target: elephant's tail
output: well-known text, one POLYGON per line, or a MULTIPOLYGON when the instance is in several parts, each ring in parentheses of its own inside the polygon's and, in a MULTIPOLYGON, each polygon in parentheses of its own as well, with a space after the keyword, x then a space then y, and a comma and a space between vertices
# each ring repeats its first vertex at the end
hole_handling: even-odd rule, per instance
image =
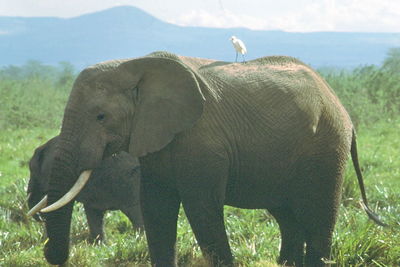
POLYGON ((388 226, 388 225, 382 222, 379 218, 377 214, 376 214, 369 208, 366 194, 365 189, 363 178, 358 159, 357 147, 356 136, 355 130, 353 129, 352 137, 351 150, 351 156, 354 168, 356 172, 357 177, 359 186, 361 192, 362 200, 360 203, 370 219, 371 219, 377 224, 381 226, 388 226))

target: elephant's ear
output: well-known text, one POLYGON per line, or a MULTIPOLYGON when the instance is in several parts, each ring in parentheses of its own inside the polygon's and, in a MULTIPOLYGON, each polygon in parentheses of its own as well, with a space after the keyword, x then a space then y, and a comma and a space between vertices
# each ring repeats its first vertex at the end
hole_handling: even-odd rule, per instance
POLYGON ((27 193, 33 192, 35 187, 36 180, 40 173, 42 158, 43 151, 45 150, 46 146, 47 145, 43 145, 37 148, 36 148, 32 157, 29 162, 30 178, 30 179, 28 184, 27 193))
POLYGON ((133 125, 129 148, 130 152, 133 156, 140 157, 152 152, 158 151, 171 142, 176 134, 192 127, 202 114, 203 110, 204 97, 200 89, 199 84, 192 70, 182 63, 177 60, 167 58, 155 57, 145 57, 126 62, 120 65, 124 71, 136 85, 137 95, 133 125))
POLYGON ((47 151, 50 149, 53 150, 55 147, 55 142, 57 141, 58 137, 56 136, 48 141, 44 144, 36 148, 32 157, 30 160, 29 164, 30 174, 30 178, 27 191, 29 192, 33 192, 35 187, 39 181, 39 179, 44 179, 41 177, 42 173, 42 166, 46 153, 51 153, 47 151))

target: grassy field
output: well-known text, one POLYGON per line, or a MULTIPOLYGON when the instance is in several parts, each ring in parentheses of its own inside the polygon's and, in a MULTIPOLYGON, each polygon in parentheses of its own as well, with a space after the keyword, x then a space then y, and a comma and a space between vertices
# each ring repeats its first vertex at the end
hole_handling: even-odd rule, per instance
MULTIPOLYGON (((336 262, 336 266, 400 266, 400 161, 400 109, 400 76, 399 72, 400 60, 399 50, 392 50, 382 66, 365 66, 352 71, 320 70, 335 90, 350 113, 357 127, 359 155, 364 175, 370 205, 391 227, 385 228, 374 225, 367 217, 358 204, 360 196, 354 171, 350 163, 347 169, 339 218, 335 231, 332 252, 332 260, 336 262)), ((48 266, 43 256, 42 249, 46 239, 43 226, 27 216, 26 189, 29 173, 27 164, 35 148, 58 133, 64 106, 74 78, 74 72, 66 62, 56 68, 44 66, 37 62, 29 62, 26 66, 0 69, 0 266, 48 266)), ((107 240, 105 244, 96 246, 86 243, 89 234, 82 205, 76 204, 74 208, 69 266, 149 266, 149 259, 144 234, 133 230, 128 219, 121 212, 109 212, 106 216, 106 230, 107 240)), ((243 210, 227 207, 225 214, 228 234, 233 253, 239 266, 273 266, 278 254, 280 236, 277 224, 269 214, 262 210, 243 210)), ((181 211, 178 229, 178 240, 179 262, 181 266, 202 266, 202 256, 183 212, 181 211)))

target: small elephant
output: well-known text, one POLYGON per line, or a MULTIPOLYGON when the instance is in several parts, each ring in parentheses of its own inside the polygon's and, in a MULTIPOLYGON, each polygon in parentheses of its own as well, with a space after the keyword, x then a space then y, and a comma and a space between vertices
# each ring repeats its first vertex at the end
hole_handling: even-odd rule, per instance
MULTIPOLYGON (((139 199, 140 177, 140 172, 138 160, 125 152, 121 152, 103 160, 97 168, 93 172, 90 180, 77 196, 76 200, 83 203, 90 231, 90 242, 102 241, 104 239, 103 222, 105 211, 110 210, 121 210, 129 219, 135 228, 143 229, 143 221, 140 209, 139 199)), ((54 152, 58 138, 58 135, 43 145, 37 148, 29 163, 30 173, 30 178, 28 186, 28 204, 29 208, 34 207, 43 197, 47 191, 49 181, 50 167, 54 158, 54 152)), ((38 215, 34 215, 35 220, 42 220, 38 215)))

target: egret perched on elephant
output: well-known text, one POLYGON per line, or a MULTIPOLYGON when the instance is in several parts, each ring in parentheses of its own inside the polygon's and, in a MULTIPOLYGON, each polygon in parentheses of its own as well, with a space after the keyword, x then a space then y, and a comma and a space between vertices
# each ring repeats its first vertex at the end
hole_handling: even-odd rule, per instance
MULTIPOLYGON (((181 203, 199 245, 212 266, 234 264, 225 228, 223 212, 224 205, 250 209, 266 209, 277 219, 282 237, 279 263, 300 266, 325 266, 323 259, 329 259, 333 231, 338 212, 344 171, 349 154, 351 154, 361 181, 356 152, 356 139, 354 127, 347 112, 327 83, 310 67, 292 57, 265 57, 239 64, 176 55, 164 52, 156 52, 144 57, 104 62, 87 68, 80 73, 74 84, 65 110, 59 141, 51 171, 48 193, 48 203, 56 205, 46 215, 46 227, 49 239, 44 250, 46 259, 52 264, 63 264, 68 258, 70 225, 73 201, 61 207, 57 201, 73 186, 80 174, 96 168, 104 158, 121 151, 127 151, 139 159, 142 173, 140 199, 152 265, 158 266, 176 266, 176 238, 178 213, 181 203)), ((367 206, 367 200, 360 182, 365 209, 371 217, 377 220, 367 206)))
POLYGON ((241 56, 242 54, 243 62, 245 62, 245 57, 243 56, 247 53, 247 49, 243 41, 239 39, 236 36, 232 36, 230 39, 235 49, 236 53, 235 63, 236 62, 237 62, 238 55, 240 52, 241 56))

